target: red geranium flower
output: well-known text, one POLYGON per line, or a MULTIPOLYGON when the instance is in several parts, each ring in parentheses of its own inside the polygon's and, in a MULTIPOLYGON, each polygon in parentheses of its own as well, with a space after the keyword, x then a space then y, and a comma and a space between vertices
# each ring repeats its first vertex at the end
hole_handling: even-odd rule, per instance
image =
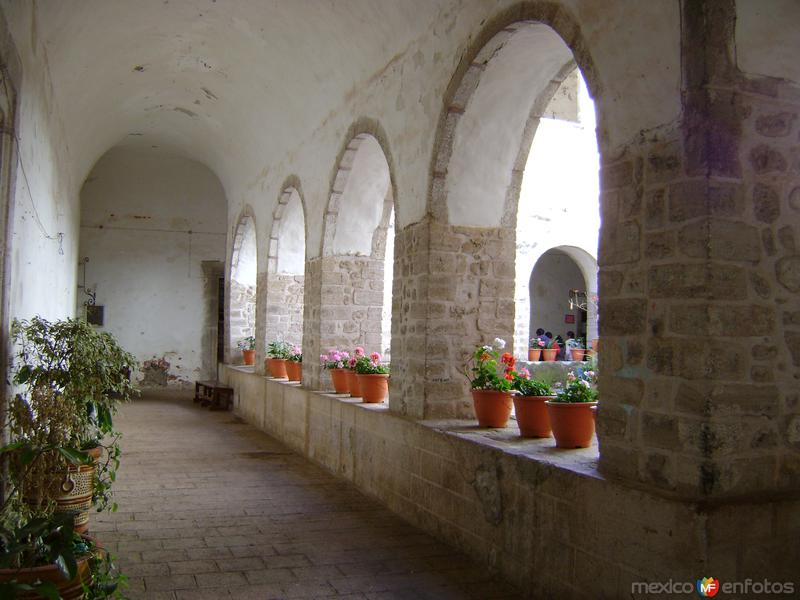
POLYGON ((501 359, 502 363, 506 364, 509 368, 513 368, 515 366, 516 360, 510 353, 507 352, 502 355, 501 359))

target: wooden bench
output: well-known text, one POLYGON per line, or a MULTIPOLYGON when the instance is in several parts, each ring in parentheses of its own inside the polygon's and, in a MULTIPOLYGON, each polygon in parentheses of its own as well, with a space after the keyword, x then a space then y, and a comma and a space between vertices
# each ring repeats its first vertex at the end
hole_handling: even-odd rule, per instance
POLYGON ((195 395, 193 401, 200 404, 201 406, 208 407, 212 410, 228 410, 233 404, 233 388, 227 386, 218 381, 208 380, 203 380, 195 382, 195 395))

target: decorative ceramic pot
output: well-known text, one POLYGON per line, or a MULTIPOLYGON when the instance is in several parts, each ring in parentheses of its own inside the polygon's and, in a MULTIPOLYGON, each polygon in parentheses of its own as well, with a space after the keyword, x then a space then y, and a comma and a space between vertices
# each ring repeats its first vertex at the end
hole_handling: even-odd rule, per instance
POLYGON ((553 398, 553 396, 526 396, 514 395, 513 400, 515 410, 515 414, 520 431, 521 437, 536 438, 550 437, 551 433, 551 426, 545 402, 553 398))
POLYGON ((541 348, 528 348, 528 361, 533 362, 541 360, 541 348))
POLYGON ((287 375, 289 381, 295 381, 299 382, 302 378, 302 362, 296 361, 287 360, 285 364, 286 371, 287 375))
MULTIPOLYGON (((86 554, 76 558, 77 564, 77 575, 72 579, 66 579, 55 564, 17 569, 0 569, 0 583, 5 583, 13 580, 18 583, 32 585, 38 582, 48 582, 54 584, 58 591, 59 597, 65 600, 78 600, 84 598, 83 584, 90 584, 92 577, 89 562, 92 554, 86 554)), ((17 600, 39 600, 44 597, 32 591, 26 591, 16 594, 17 600)))
POLYGON ((558 349, 542 349, 543 361, 555 361, 558 353, 558 349))
POLYGON ((330 372, 332 383, 337 394, 345 394, 349 393, 349 369, 338 368, 336 369, 331 369, 330 372))
POLYGON ((271 377, 279 379, 288 377, 286 367, 286 359, 269 358, 267 361, 268 370, 271 376, 271 377))
POLYGON ((557 448, 584 448, 590 446, 595 429, 594 412, 598 402, 580 402, 572 403, 547 401, 546 404, 557 448))
POLYGON ((255 365, 255 350, 242 350, 243 359, 244 365, 255 365))
POLYGON ((384 401, 388 394, 388 375, 380 374, 358 374, 358 378, 360 391, 363 402, 368 403, 380 403, 384 401))
POLYGON ((486 390, 472 389, 474 409, 479 426, 483 427, 502 428, 506 427, 512 408, 512 402, 511 393, 493 390, 486 390))
POLYGON ((351 397, 361 397, 361 394, 358 377, 357 373, 353 370, 348 370, 347 374, 349 391, 351 397))

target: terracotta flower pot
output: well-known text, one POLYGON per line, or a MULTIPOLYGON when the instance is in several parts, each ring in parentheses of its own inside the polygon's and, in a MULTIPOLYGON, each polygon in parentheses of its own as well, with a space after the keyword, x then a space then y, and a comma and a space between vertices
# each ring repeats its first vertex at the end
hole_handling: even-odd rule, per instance
POLYGON ((349 393, 349 376, 348 378, 349 369, 338 368, 336 369, 331 369, 330 372, 332 383, 337 394, 345 394, 349 393))
POLYGON ((493 390, 483 390, 473 389, 472 392, 474 408, 479 427, 505 428, 512 409, 512 402, 511 393, 493 390))
POLYGON ((557 349, 542 349, 543 361, 555 361, 558 351, 557 349))
POLYGON ((269 358, 267 361, 268 370, 271 376, 271 377, 279 379, 288 377, 286 367, 286 359, 269 358))
MULTIPOLYGON (((39 581, 54 583, 61 598, 65 600, 75 600, 84 598, 83 583, 90 583, 92 577, 89 563, 90 553, 77 558, 77 573, 75 578, 68 580, 64 577, 55 565, 48 565, 18 569, 0 569, 0 583, 10 582, 12 580, 22 584, 34 584, 39 581)), ((33 592, 23 592, 16 595, 19 600, 29 600, 39 599, 43 597, 33 592)))
POLYGON ((551 396, 524 396, 514 395, 513 400, 515 409, 515 413, 520 432, 520 437, 539 438, 550 437, 551 433, 551 426, 545 402, 553 397, 551 396))
POLYGON ((347 370, 347 374, 349 391, 351 397, 361 397, 360 387, 357 373, 352 370, 347 370))
POLYGON ((532 362, 541 360, 541 349, 537 348, 528 348, 528 361, 532 362))
POLYGON ((388 375, 378 374, 358 374, 359 386, 363 402, 368 403, 380 403, 384 401, 388 394, 388 375))
POLYGON ((589 447, 595 430, 594 409, 598 402, 568 403, 546 401, 546 405, 557 447, 562 448, 582 448, 589 447))
POLYGON ((285 364, 286 371, 287 375, 289 381, 301 381, 302 377, 302 362, 296 361, 291 361, 287 360, 285 364))
POLYGON ((243 359, 244 365, 255 365, 255 350, 242 350, 243 359))
POLYGON ((572 360, 577 361, 584 361, 585 349, 580 349, 574 348, 576 349, 572 349, 572 360))

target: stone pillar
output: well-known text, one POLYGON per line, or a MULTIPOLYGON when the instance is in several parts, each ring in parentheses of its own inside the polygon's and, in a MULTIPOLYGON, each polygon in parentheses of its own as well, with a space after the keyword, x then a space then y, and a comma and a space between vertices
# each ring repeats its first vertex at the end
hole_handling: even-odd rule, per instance
MULTIPOLYGON (((304 323, 304 347, 317 348, 312 355, 318 364, 318 356, 331 348, 345 349, 351 352, 357 346, 363 346, 367 352, 380 350, 381 342, 381 317, 383 298, 383 260, 371 257, 370 256, 327 256, 313 261, 319 264, 319 300, 313 302, 313 308, 305 312, 305 319, 313 318, 314 322, 304 323), (305 342, 305 335, 313 335, 313 341, 305 342)), ((314 389, 320 389, 323 383, 318 368, 309 372, 317 374, 307 382, 314 389)), ((308 272, 305 279, 310 281, 308 272)), ((312 302, 308 295, 307 302, 312 302)))
POLYGON ((395 269, 392 343, 393 373, 390 406, 395 411, 419 418, 470 418, 474 416, 467 380, 461 372, 466 361, 477 345, 490 342, 496 337, 505 338, 511 352, 514 323, 514 230, 509 228, 486 228, 458 227, 427 220, 410 226, 398 233, 395 239, 397 259, 395 269))
POLYGON ((776 79, 751 77, 737 71, 734 57, 735 3, 731 0, 682 3, 684 111, 680 130, 649 134, 651 142, 630 146, 602 166, 603 226, 601 245, 600 386, 602 403, 598 418, 601 470, 691 498, 741 497, 800 489, 800 404, 796 385, 800 375, 800 259, 797 248, 800 179, 796 153, 800 96, 788 83, 776 79))
POLYGON ((255 372, 259 374, 265 374, 265 368, 264 361, 266 357, 266 334, 269 304, 269 299, 268 273, 264 272, 259 272, 256 277, 256 286, 254 334, 256 341, 255 372))

